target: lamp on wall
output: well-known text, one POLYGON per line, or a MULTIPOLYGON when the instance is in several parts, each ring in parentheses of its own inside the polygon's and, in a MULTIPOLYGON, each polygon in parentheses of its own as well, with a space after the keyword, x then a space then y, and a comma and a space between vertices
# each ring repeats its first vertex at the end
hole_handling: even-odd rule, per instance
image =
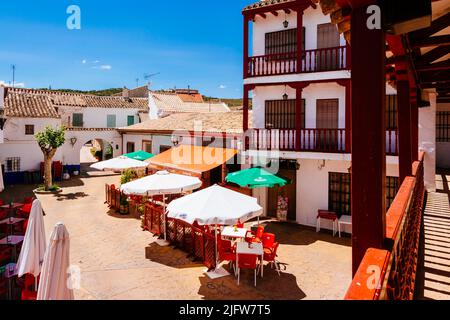
POLYGON ((286 11, 285 13, 285 21, 283 23, 284 28, 288 28, 289 24, 289 22, 287 20, 286 15, 286 11))
POLYGON ((73 148, 75 144, 76 144, 77 140, 77 138, 76 137, 72 137, 71 139, 70 137, 70 143, 73 148))
POLYGON ((180 141, 180 137, 175 135, 172 135, 171 137, 171 141, 174 146, 177 146, 178 145, 180 141))
POLYGON ((286 84, 285 86, 285 92, 282 97, 283 97, 283 100, 287 100, 289 96, 288 95, 286 89, 286 84))

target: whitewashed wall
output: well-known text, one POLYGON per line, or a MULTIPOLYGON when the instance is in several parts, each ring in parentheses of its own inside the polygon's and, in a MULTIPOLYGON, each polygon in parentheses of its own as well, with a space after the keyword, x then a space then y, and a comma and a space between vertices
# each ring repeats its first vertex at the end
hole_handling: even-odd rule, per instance
MULTIPOLYGON (((306 128, 316 128, 316 103, 317 99, 339 99, 339 128, 345 128, 345 88, 334 82, 322 83, 312 84, 304 89, 302 93, 302 98, 305 99, 305 120, 306 128)), ((280 100, 285 92, 287 93, 290 99, 296 98, 296 90, 286 86, 264 86, 262 87, 256 87, 253 93, 253 124, 254 128, 264 128, 265 118, 265 100, 280 100)))
POLYGON ((111 144, 113 151, 113 157, 116 157, 122 154, 122 140, 121 136, 118 132, 114 130, 96 131, 91 131, 87 130, 83 131, 76 131, 66 130, 66 141, 64 145, 60 148, 60 159, 63 163, 63 165, 80 165, 80 152, 82 147, 89 141, 95 139, 103 140, 111 144), (76 138, 76 142, 73 146, 71 143, 71 138, 76 138))
MULTIPOLYGON (((25 125, 35 125, 35 133, 43 130, 48 125, 56 127, 60 125, 60 119, 28 118, 9 118, 6 122, 4 130, 4 143, 0 145, 0 163, 5 165, 5 159, 11 157, 20 157, 21 161, 20 168, 21 171, 30 171, 39 169, 40 163, 43 159, 43 155, 35 139, 34 135, 25 135, 25 125)), ((61 160, 61 151, 59 150, 55 156, 55 161, 61 160)))
MULTIPOLYGON (((283 23, 286 19, 289 23, 288 29, 295 28, 297 27, 297 13, 294 11, 287 15, 282 11, 278 11, 279 15, 277 17, 271 14, 267 14, 265 19, 259 16, 257 16, 253 25, 252 53, 251 54, 252 56, 263 55, 265 54, 265 34, 271 32, 285 30, 283 23)), ((311 7, 304 11, 303 20, 303 25, 305 28, 305 50, 317 49, 317 25, 326 23, 330 23, 330 19, 329 15, 324 15, 319 7, 316 10, 311 7)), ((340 40, 340 44, 345 46, 345 38, 341 35, 340 40)))
POLYGON ((73 118, 73 113, 83 113, 83 128, 107 128, 107 115, 116 115, 116 127, 127 127, 127 116, 134 116, 134 124, 139 123, 139 118, 138 113, 141 109, 115 108, 96 108, 88 107, 90 108, 74 107, 60 107, 59 112, 62 116, 62 123, 67 124, 70 116, 70 126, 73 118))
MULTIPOLYGON (((436 142, 436 164, 438 168, 450 168, 450 142, 436 142)), ((437 106, 437 111, 450 111, 450 103, 438 103, 437 106)))

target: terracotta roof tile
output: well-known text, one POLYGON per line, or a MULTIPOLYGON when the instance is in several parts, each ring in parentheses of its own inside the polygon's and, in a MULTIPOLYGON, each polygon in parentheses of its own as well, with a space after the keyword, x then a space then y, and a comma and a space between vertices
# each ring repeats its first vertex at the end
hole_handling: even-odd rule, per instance
MULTIPOLYGON (((121 128, 118 130, 128 132, 154 132, 166 131, 171 132, 176 130, 181 131, 194 131, 195 127, 198 131, 201 125, 201 131, 215 133, 230 133, 239 134, 243 132, 243 112, 228 112, 226 113, 220 112, 218 113, 176 113, 163 118, 144 121, 144 122, 130 126, 121 128)), ((252 123, 252 114, 250 111, 249 116, 249 123, 252 123)))
POLYGON ((10 117, 19 117, 42 118, 58 118, 60 117, 57 112, 52 103, 49 97, 45 95, 33 94, 22 94, 11 92, 10 93, 8 89, 8 93, 5 99, 5 116, 10 117))
POLYGON ((178 94, 174 93, 170 93, 152 92, 152 96, 159 110, 160 110, 166 115, 174 113, 179 113, 181 112, 186 113, 191 113, 220 112, 229 112, 230 110, 225 103, 209 103, 205 102, 201 103, 197 102, 185 102, 180 98, 178 94))
POLYGON ((265 7, 282 3, 293 2, 298 1, 296 0, 266 0, 262 1, 258 1, 245 7, 243 10, 244 11, 265 7))
POLYGON ((17 88, 9 88, 8 92, 17 94, 40 95, 44 95, 50 98, 54 106, 66 106, 85 107, 108 108, 136 108, 144 110, 148 109, 148 99, 144 98, 126 98, 117 96, 101 96, 82 94, 57 92, 59 91, 29 89, 17 88))

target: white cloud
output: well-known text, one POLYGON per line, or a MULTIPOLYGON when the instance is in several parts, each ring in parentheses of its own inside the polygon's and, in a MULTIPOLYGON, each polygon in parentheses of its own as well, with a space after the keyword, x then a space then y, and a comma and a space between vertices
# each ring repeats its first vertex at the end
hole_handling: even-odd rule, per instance
POLYGON ((94 64, 97 64, 101 62, 99 60, 95 60, 91 62, 94 64))
MULTIPOLYGON (((0 85, 11 87, 13 83, 7 82, 0 80, 0 85)), ((21 88, 25 87, 25 83, 23 82, 15 82, 15 87, 19 87, 21 88)))
POLYGON ((225 89, 228 87, 225 85, 221 84, 220 86, 219 84, 219 89, 225 89))
POLYGON ((107 70, 111 70, 112 68, 112 66, 110 65, 99 65, 101 66, 97 66, 91 67, 94 69, 107 70))
POLYGON ((85 60, 84 58, 82 61, 82 64, 86 64, 87 62, 86 58, 85 60))

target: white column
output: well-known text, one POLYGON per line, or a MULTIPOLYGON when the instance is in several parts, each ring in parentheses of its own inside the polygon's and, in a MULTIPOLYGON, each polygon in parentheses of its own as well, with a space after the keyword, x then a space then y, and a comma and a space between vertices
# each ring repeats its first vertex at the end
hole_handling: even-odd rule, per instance
POLYGON ((419 150, 425 152, 424 169, 424 180, 426 189, 431 192, 436 190, 435 176, 436 172, 436 92, 429 92, 427 93, 431 107, 419 108, 419 150))

